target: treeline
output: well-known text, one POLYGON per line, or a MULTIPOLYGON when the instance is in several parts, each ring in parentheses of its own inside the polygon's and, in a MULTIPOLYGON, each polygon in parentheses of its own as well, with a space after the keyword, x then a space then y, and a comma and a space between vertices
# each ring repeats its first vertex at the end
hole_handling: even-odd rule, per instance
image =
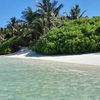
MULTIPOLYGON (((79 23, 81 23, 80 19, 84 18, 86 19, 90 19, 86 16, 84 16, 85 10, 82 13, 79 5, 74 5, 76 6, 72 7, 68 15, 65 11, 64 14, 65 15, 59 15, 60 10, 65 6, 62 4, 58 4, 58 2, 59 1, 55 0, 52 2, 49 0, 42 0, 38 2, 37 1, 36 8, 37 6, 37 10, 33 12, 32 8, 29 7, 25 9, 22 13, 21 19, 16 19, 16 17, 12 17, 4 28, 0 28, 0 54, 5 54, 17 51, 18 50, 23 46, 26 46, 33 49, 34 46, 34 51, 35 50, 38 51, 37 49, 39 48, 35 47, 36 46, 38 42, 37 42, 40 38, 41 36, 45 36, 47 34, 51 32, 52 28, 56 27, 57 28, 64 26, 65 21, 70 22, 72 20, 78 20, 79 23)), ((69 32, 67 31, 71 29, 69 29, 64 32, 69 32)), ((96 17, 95 21, 97 19, 96 17)), ((72 28, 72 26, 69 27, 72 28)), ((76 30, 75 27, 74 29, 76 30)), ((76 33, 77 35, 77 32, 76 33)), ((43 45, 44 47, 44 44, 43 45)))

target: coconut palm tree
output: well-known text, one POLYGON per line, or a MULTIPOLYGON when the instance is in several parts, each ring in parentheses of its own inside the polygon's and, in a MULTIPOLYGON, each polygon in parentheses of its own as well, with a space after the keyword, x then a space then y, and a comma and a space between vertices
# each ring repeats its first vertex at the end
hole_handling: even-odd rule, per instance
POLYGON ((79 6, 80 5, 75 5, 75 6, 71 8, 70 15, 67 15, 67 19, 71 20, 76 19, 83 17, 83 16, 86 11, 85 9, 81 14, 81 10, 79 6))
POLYGON ((30 24, 31 24, 34 19, 40 16, 38 13, 32 11, 32 8, 28 7, 22 12, 22 18, 23 18, 25 23, 30 24))
POLYGON ((8 30, 12 32, 12 34, 16 32, 17 31, 15 27, 17 26, 18 22, 16 18, 17 17, 12 17, 8 23, 7 28, 10 29, 8 30))
POLYGON ((63 4, 61 4, 58 6, 57 7, 58 2, 59 1, 55 0, 52 2, 49 1, 51 0, 42 0, 42 2, 37 2, 36 7, 37 5, 38 11, 37 9, 37 13, 39 13, 42 17, 47 19, 47 25, 50 31, 51 25, 51 18, 49 17, 52 17, 52 14, 57 17, 59 13, 59 12, 63 6, 63 4))
POLYGON ((6 33, 10 35, 8 36, 15 36, 21 34, 22 27, 23 25, 22 20, 17 20, 16 17, 12 17, 8 23, 6 27, 6 33))

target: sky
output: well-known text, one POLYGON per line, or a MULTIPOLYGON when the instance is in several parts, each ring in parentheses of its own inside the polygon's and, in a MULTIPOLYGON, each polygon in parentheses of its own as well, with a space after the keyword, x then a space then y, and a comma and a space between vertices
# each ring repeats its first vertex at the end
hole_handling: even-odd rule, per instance
MULTIPOLYGON (((0 0, 0 27, 4 27, 8 22, 11 17, 15 17, 19 19, 22 15, 21 13, 25 8, 30 7, 33 9, 34 12, 36 9, 36 5, 35 7, 36 3, 36 0, 0 0)), ((60 5, 60 3, 63 3, 64 4, 64 8, 63 8, 60 13, 61 15, 64 11, 65 12, 69 13, 69 11, 71 8, 72 7, 76 4, 79 4, 81 9, 81 11, 87 10, 85 11, 88 11, 84 14, 86 15, 90 17, 90 18, 94 16, 100 16, 100 0, 58 0, 60 5)), ((37 0, 39 1, 41 0, 37 0)))

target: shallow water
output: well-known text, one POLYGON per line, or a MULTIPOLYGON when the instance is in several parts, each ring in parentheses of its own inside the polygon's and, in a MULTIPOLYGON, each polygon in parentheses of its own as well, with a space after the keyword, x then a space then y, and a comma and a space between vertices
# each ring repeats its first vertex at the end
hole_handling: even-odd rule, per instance
POLYGON ((100 70, 99 66, 90 66, 84 65, 68 64, 53 62, 41 61, 37 60, 17 59, 4 58, 0 58, 0 100, 100 100, 100 73, 99 75, 100 70))

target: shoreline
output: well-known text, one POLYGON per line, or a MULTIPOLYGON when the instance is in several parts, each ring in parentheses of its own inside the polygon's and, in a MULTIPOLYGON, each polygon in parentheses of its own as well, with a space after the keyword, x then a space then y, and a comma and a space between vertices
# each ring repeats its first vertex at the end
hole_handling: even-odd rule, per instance
POLYGON ((37 60, 52 61, 65 63, 80 64, 89 65, 93 65, 100 66, 100 53, 93 53, 87 54, 73 55, 57 55, 47 56, 34 53, 36 52, 31 52, 33 51, 26 49, 28 48, 24 48, 19 51, 15 53, 7 55, 1 55, 0 57, 4 57, 15 58, 21 58, 30 59, 37 60))

